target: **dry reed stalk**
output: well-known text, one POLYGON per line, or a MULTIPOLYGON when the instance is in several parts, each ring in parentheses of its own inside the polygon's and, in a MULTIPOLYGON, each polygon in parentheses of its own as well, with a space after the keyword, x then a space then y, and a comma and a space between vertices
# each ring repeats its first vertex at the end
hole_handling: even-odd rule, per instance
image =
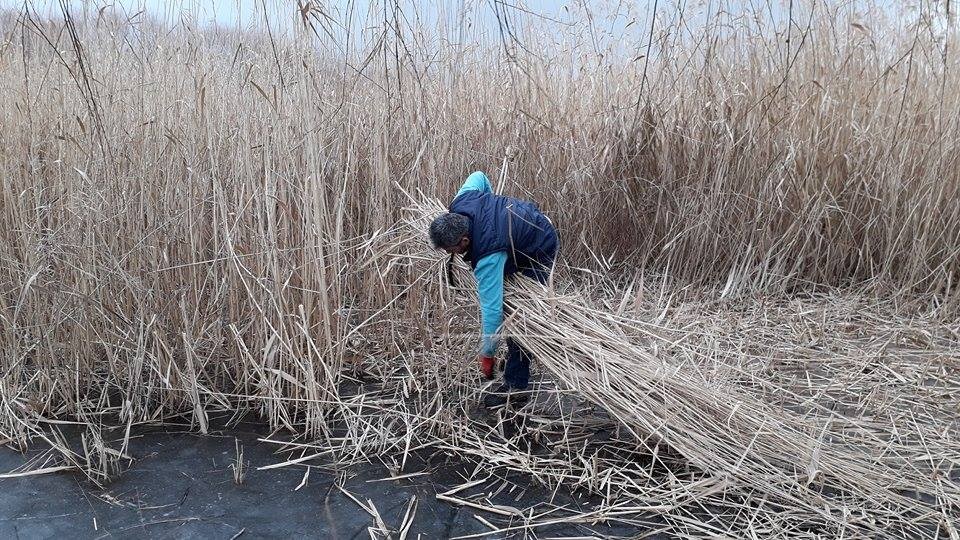
MULTIPOLYGON (((853 527, 879 535, 891 521, 907 520, 906 529, 921 535, 927 526, 952 520, 953 504, 935 501, 960 499, 960 490, 951 481, 946 484, 937 479, 948 478, 958 463, 955 420, 938 434, 913 422, 920 441, 890 425, 887 431, 868 415, 860 416, 839 410, 823 414, 831 405, 814 401, 799 409, 768 402, 761 398, 778 395, 798 406, 801 396, 782 381, 728 361, 738 357, 714 346, 713 355, 698 348, 675 346, 690 336, 674 329, 679 339, 651 329, 648 321, 598 310, 579 292, 560 293, 521 278, 510 284, 506 302, 510 312, 504 330, 528 348, 559 383, 606 410, 626 428, 637 443, 652 453, 662 443, 679 452, 688 462, 727 485, 720 489, 751 498, 760 496, 772 507, 791 508, 794 518, 826 529, 851 525, 848 511, 864 515, 853 527), (652 353, 658 341, 662 344, 659 354, 652 353), (929 467, 914 465, 918 460, 929 463, 929 467)), ((400 241, 424 247, 422 233, 431 218, 443 209, 436 203, 426 202, 413 207, 400 241)))
MULTIPOLYGON (((437 63, 428 50, 446 51, 443 39, 423 36, 421 56, 411 50, 410 28, 391 28, 347 58, 315 49, 337 44, 309 31, 275 40, 263 34, 178 28, 168 32, 153 21, 128 21, 100 13, 97 20, 45 20, 33 10, 6 13, 0 83, 8 97, 0 109, 5 129, 2 260, 5 358, 11 381, 29 381, 29 393, 66 405, 82 400, 87 386, 59 371, 62 363, 105 376, 99 387, 117 388, 129 405, 121 408, 127 418, 144 419, 191 404, 202 427, 204 409, 233 394, 249 396, 273 424, 295 428, 302 414, 311 431, 322 432, 335 411, 349 317, 368 316, 411 283, 383 284, 377 270, 358 264, 364 236, 391 226, 403 197, 395 188, 448 192, 466 168, 487 168, 507 186, 538 199, 556 217, 561 230, 578 231, 584 241, 569 243, 568 260, 595 267, 615 260, 645 268, 671 268, 681 279, 725 279, 727 296, 756 287, 771 289, 885 277, 902 289, 926 288, 948 309, 955 305, 957 190, 955 102, 953 56, 935 54, 956 38, 935 28, 872 48, 860 25, 839 35, 828 4, 818 4, 788 71, 768 56, 772 37, 763 22, 729 21, 720 13, 706 17, 704 41, 688 40, 680 30, 639 73, 612 53, 572 71, 551 39, 580 27, 577 21, 561 34, 523 24, 510 39, 528 39, 505 68, 489 53, 495 36, 473 35, 476 43, 437 63), (477 81, 502 79, 515 66, 518 83, 505 93, 477 81), (80 47, 65 51, 54 42, 67 22, 80 47), (909 58, 908 85, 892 85, 899 59, 909 58), (642 85, 643 106, 610 109, 610 103, 634 103, 642 85), (821 55, 811 43, 830 44, 836 55, 821 55), (395 48, 395 62, 370 54, 395 48)), ((597 46, 572 37, 573 53, 597 46)), ((937 13, 923 12, 918 27, 936 22, 937 13)), ((310 10, 291 14, 321 24, 310 10)))
POLYGON ((898 482, 936 489, 939 516, 956 514, 954 477, 929 478, 957 464, 956 407, 956 326, 960 218, 956 33, 936 4, 923 3, 905 26, 882 16, 865 25, 862 17, 818 0, 791 20, 708 12, 702 28, 690 30, 691 13, 662 8, 658 18, 627 9, 650 33, 604 32, 586 3, 560 27, 512 10, 509 35, 484 35, 480 25, 427 32, 400 22, 371 21, 372 34, 339 36, 325 15, 305 8, 297 32, 285 36, 161 24, 100 14, 44 18, 31 9, 0 15, 0 316, 0 437, 19 445, 41 438, 61 447, 65 462, 99 480, 110 477, 134 425, 187 415, 200 430, 212 411, 255 409, 270 425, 320 438, 311 453, 353 462, 396 452, 400 471, 417 448, 455 451, 532 474, 546 485, 574 484, 609 500, 594 519, 627 519, 658 506, 676 535, 804 536, 800 523, 813 514, 829 535, 918 528, 882 521, 910 504, 883 485, 866 502, 889 504, 869 526, 859 517, 811 512, 812 491, 839 478, 850 494, 824 494, 824 501, 856 499, 903 464, 898 482), (468 169, 486 169, 505 191, 537 199, 557 219, 569 264, 599 273, 597 298, 528 296, 509 327, 578 386, 546 392, 552 407, 519 431, 549 442, 553 452, 538 456, 504 421, 492 426, 463 419, 477 385, 465 362, 469 319, 416 238, 393 236, 406 191, 448 196, 468 169), (870 312, 888 321, 864 319, 827 300, 811 302, 823 318, 762 305, 767 321, 735 313, 756 291, 779 297, 836 284, 855 285, 892 305, 870 312), (93 423, 84 456, 49 431, 66 417, 93 423), (647 440, 655 464, 636 464, 637 440, 657 431, 684 459, 647 440), (659 292, 638 281, 607 279, 623 269, 670 275, 659 292), (723 305, 682 297, 684 287, 718 282, 723 305), (590 422, 571 416, 579 395, 609 407, 620 424, 575 406, 590 422), (718 472, 773 499, 733 498, 718 472), (560 307, 564 329, 591 334, 592 341, 572 343, 547 322, 560 307), (588 444, 596 430, 631 426, 601 448, 588 444), (832 335, 844 324, 859 328, 879 343, 832 335), (123 428, 123 441, 105 442, 101 420, 123 428), (877 462, 840 464, 848 446, 877 462), (930 307, 925 320, 900 316, 906 305, 930 307), (382 256, 381 242, 400 247, 401 257, 382 256), (746 334, 723 318, 765 330, 746 334), (471 46, 443 39, 456 29, 471 46), (796 32, 785 52, 782 32, 796 32))

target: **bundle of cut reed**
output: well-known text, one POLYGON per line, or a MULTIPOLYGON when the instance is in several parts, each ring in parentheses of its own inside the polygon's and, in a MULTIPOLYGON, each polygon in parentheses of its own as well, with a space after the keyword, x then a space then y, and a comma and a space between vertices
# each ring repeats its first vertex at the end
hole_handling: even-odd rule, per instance
MULTIPOLYGON (((504 296, 508 315, 502 332, 519 341, 559 383, 613 415, 638 443, 655 455, 657 445, 666 444, 693 466, 722 480, 731 498, 753 502, 755 511, 772 511, 821 531, 852 530, 871 535, 921 535, 937 528, 950 531, 960 489, 948 479, 955 457, 925 467, 915 465, 932 451, 926 443, 871 434, 868 420, 840 415, 810 414, 764 401, 760 395, 793 394, 792 388, 733 364, 706 372, 707 360, 691 353, 653 352, 660 336, 644 329, 644 322, 596 308, 582 291, 564 292, 524 279, 509 280, 504 296)), ((435 200, 413 204, 399 238, 413 251, 425 249, 423 233, 431 219, 444 209, 435 200)), ((823 404, 811 403, 808 408, 822 413, 823 404)), ((465 267, 458 268, 465 281, 471 280, 465 267)))

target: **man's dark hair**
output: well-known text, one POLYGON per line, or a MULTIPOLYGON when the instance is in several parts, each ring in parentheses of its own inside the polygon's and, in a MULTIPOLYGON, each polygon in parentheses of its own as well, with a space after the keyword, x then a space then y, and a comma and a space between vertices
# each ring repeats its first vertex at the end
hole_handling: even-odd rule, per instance
POLYGON ((429 234, 431 241, 436 248, 450 248, 456 246, 464 236, 469 235, 469 218, 461 214, 453 213, 446 213, 437 217, 431 224, 429 228, 429 234))

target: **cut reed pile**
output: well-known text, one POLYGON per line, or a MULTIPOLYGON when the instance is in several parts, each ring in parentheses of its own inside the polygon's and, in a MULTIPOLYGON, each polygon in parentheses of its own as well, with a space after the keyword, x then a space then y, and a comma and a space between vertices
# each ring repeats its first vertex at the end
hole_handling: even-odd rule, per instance
POLYGON ((315 2, 288 7, 290 25, 227 31, 181 22, 168 29, 147 15, 70 8, 47 18, 30 5, 0 14, 0 429, 0 439, 20 444, 43 437, 62 452, 40 468, 78 468, 100 483, 125 463, 125 441, 136 424, 178 419, 204 430, 213 411, 254 412, 274 427, 305 435, 316 454, 350 462, 389 454, 401 471, 409 451, 433 447, 585 489, 603 499, 599 512, 567 519, 650 519, 655 512, 685 534, 801 535, 805 518, 832 533, 879 530, 900 510, 908 533, 954 512, 955 483, 935 474, 956 462, 956 314, 960 305, 960 99, 956 25, 944 5, 925 2, 902 18, 816 1, 786 12, 764 3, 755 14, 660 4, 648 13, 619 3, 607 12, 581 2, 556 21, 498 1, 494 30, 470 10, 426 28, 400 3, 372 6, 370 13, 321 11, 315 2), (485 169, 505 193, 536 199, 559 225, 566 264, 604 274, 588 299, 575 290, 515 297, 509 326, 562 380, 542 382, 549 407, 521 422, 517 434, 470 420, 464 413, 477 398, 477 381, 469 363, 472 307, 442 288, 442 268, 412 233, 393 230, 409 191, 448 197, 469 170, 485 169), (837 305, 816 299, 793 310, 798 294, 839 286, 862 292, 872 318, 844 316, 849 291, 837 305), (941 499, 918 507, 894 491, 909 482, 941 499), (769 321, 737 313, 761 292, 777 299, 759 310, 769 321), (71 446, 53 429, 62 422, 78 422, 83 440, 71 446), (582 412, 578 396, 586 396, 614 415, 582 412), (666 277, 657 296, 635 272, 666 277), (379 249, 386 244, 403 251, 401 259, 379 249), (611 264, 630 278, 608 279, 611 264), (672 297, 689 286, 703 295, 672 297), (529 437, 550 448, 531 451, 529 437), (715 297, 745 304, 712 305, 715 297))
MULTIPOLYGON (((829 384, 810 382, 819 375, 815 366, 808 367, 793 381, 784 376, 790 367, 743 356, 743 352, 718 342, 705 347, 692 344, 701 332, 695 321, 685 329, 665 327, 594 304, 588 296, 568 286, 566 294, 521 278, 511 283, 505 300, 511 312, 504 329, 532 352, 557 383, 604 409, 628 431, 636 445, 654 456, 662 443, 717 481, 709 487, 753 508, 754 515, 766 513, 762 521, 780 521, 781 532, 800 525, 823 532, 848 530, 865 535, 927 535, 939 527, 956 535, 953 523, 960 508, 960 490, 953 471, 960 465, 960 445, 956 417, 947 412, 960 404, 960 400, 941 391, 943 417, 915 404, 914 399, 928 389, 956 390, 956 329, 940 337, 953 345, 938 362, 921 359, 926 378, 894 388, 898 395, 888 405, 893 410, 879 411, 870 406, 848 407, 830 398, 829 384), (916 414, 921 420, 899 421, 916 414)), ((438 202, 415 204, 399 238, 415 251, 427 248, 422 236, 431 218, 444 210, 438 202)), ((830 375, 839 381, 862 375, 865 365, 856 361, 844 366, 836 362, 830 375)), ((906 382, 905 375, 878 356, 872 370, 884 370, 891 383, 906 382)), ((624 300, 633 301, 630 286, 624 300)))

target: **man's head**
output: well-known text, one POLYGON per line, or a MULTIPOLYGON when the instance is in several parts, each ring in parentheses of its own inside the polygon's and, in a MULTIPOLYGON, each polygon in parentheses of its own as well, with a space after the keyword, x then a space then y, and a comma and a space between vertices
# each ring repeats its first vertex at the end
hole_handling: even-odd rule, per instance
POLYGON ((470 242, 469 233, 469 218, 463 215, 455 213, 445 213, 436 218, 431 224, 429 230, 430 239, 435 247, 442 249, 452 254, 463 254, 468 251, 470 242))

